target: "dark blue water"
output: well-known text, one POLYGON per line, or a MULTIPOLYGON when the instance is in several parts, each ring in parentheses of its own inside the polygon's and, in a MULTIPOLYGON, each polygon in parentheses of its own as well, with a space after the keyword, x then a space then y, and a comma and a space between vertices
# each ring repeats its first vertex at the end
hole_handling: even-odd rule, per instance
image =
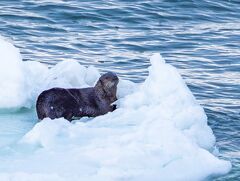
POLYGON ((221 157, 232 161, 233 169, 229 174, 215 179, 215 181, 236 180, 240 179, 240 0, 204 0, 200 1, 194 0, 174 0, 170 1, 162 0, 143 1, 109 0, 88 1, 68 0, 0 0, 0 34, 13 40, 16 46, 20 48, 24 60, 39 61, 51 65, 65 59, 75 59, 85 65, 94 65, 102 71, 115 70, 121 77, 141 83, 147 75, 148 57, 154 52, 160 52, 169 63, 177 67, 185 79, 188 85, 200 103, 204 107, 209 119, 209 123, 216 136, 221 157))

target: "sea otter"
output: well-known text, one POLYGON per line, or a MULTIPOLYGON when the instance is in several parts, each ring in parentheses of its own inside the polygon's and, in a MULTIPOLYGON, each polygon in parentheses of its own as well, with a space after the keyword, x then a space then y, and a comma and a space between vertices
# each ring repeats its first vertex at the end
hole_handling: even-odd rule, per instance
POLYGON ((85 117, 83 116, 94 117, 99 116, 115 110, 117 106, 111 104, 117 100, 116 93, 119 80, 116 74, 111 72, 109 72, 102 75, 99 79, 94 87, 85 88, 79 89, 74 89, 54 88, 47 90, 43 91, 39 96, 37 100, 36 107, 38 118, 41 120, 47 117, 53 119, 63 117, 70 121, 75 117, 85 117))

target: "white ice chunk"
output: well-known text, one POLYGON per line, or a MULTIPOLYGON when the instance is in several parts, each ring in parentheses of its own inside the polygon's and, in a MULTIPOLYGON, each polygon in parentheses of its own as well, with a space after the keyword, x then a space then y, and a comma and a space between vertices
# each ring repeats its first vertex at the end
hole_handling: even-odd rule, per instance
POLYGON ((5 108, 5 109, 12 108, 16 108, 20 106, 25 103, 26 99, 26 95, 24 94, 25 90, 25 81, 23 69, 23 64, 19 49, 16 48, 9 42, 0 37, 0 109, 5 108))
MULTIPOLYGON (((77 121, 73 124, 62 118, 53 120, 47 118, 36 124, 34 128, 25 135, 13 149, 14 150, 11 156, 4 157, 0 155, 0 180, 7 181, 27 180, 31 181, 44 180, 64 181, 93 180, 134 180, 138 181, 165 180, 176 180, 180 181, 191 180, 201 180, 213 175, 225 174, 231 170, 231 163, 220 159, 212 154, 215 146, 215 138, 211 129, 207 124, 207 117, 203 109, 197 102, 178 72, 176 68, 166 63, 160 54, 154 54, 150 59, 149 75, 143 83, 137 84, 120 79, 118 87, 118 109, 105 115, 94 118, 85 118, 77 121)), ((99 72, 93 67, 86 68, 75 61, 62 61, 50 69, 38 62, 22 62, 19 50, 9 43, 0 38, 0 51, 2 55, 0 63, 0 108, 11 108, 31 106, 35 105, 37 95, 44 89, 54 87, 76 88, 93 86, 100 76, 99 72)))

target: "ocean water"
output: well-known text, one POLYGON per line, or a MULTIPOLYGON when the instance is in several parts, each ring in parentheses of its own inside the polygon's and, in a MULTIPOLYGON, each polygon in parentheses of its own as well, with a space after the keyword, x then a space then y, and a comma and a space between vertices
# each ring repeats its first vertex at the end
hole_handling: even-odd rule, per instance
MULTIPOLYGON (((147 68, 149 64, 148 58, 154 52, 160 52, 167 62, 177 67, 200 104, 204 107, 208 117, 209 123, 214 132, 221 157, 231 161, 233 166, 232 170, 229 174, 213 179, 217 181, 230 180, 238 180, 240 176, 240 138, 239 134, 240 128, 240 25, 240 1, 177 1, 108 1, 44 0, 35 1, 27 0, 10 1, 0 0, 0 34, 12 40, 20 50, 24 60, 38 61, 51 66, 62 60, 76 60, 85 65, 93 65, 103 72, 110 70, 116 72, 120 77, 137 82, 142 82, 148 74, 147 68)), ((1 121, 0 146, 16 139, 16 134, 20 137, 36 123, 32 121, 32 111, 22 110, 13 114, 0 114, 0 120, 11 116, 17 121, 12 124, 7 124, 1 121)))

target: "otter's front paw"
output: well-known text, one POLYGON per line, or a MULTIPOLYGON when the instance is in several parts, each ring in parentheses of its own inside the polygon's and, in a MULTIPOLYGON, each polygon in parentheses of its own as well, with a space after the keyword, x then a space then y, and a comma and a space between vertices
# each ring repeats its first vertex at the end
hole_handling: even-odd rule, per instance
POLYGON ((114 104, 110 106, 110 111, 112 112, 117 109, 117 105, 115 104, 114 104))

